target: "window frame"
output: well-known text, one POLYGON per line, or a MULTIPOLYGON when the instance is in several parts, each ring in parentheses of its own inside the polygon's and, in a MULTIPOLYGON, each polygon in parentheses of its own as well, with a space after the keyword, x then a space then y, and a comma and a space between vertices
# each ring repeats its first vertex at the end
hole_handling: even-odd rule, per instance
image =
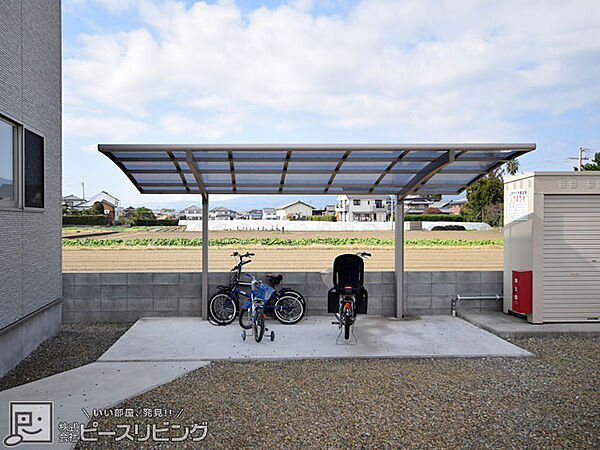
POLYGON ((13 201, 9 202, 4 202, 0 200, 0 211, 15 211, 41 213, 45 212, 46 202, 46 195, 47 177, 46 168, 46 136, 38 129, 34 127, 26 125, 4 114, 0 114, 0 120, 7 123, 13 127, 13 175, 14 197, 13 201), (43 171, 43 183, 44 207, 37 207, 25 206, 24 196, 25 192, 25 129, 41 137, 43 141, 42 153, 43 171))
POLYGON ((361 206, 361 200, 359 199, 353 199, 353 206, 361 206))
POLYGON ((0 114, 0 120, 13 128, 13 147, 12 151, 13 155, 13 159, 12 163, 13 169, 13 201, 8 201, 0 200, 0 210, 7 211, 17 211, 22 210, 22 190, 21 186, 22 176, 22 153, 21 151, 23 139, 23 129, 22 125, 6 116, 0 114))
POLYGON ((21 126, 21 144, 20 148, 21 160, 21 182, 20 186, 21 190, 21 210, 28 212, 44 212, 46 205, 46 157, 46 139, 45 135, 35 128, 30 126, 21 126), (43 198, 43 207, 27 206, 25 204, 25 167, 26 163, 25 158, 25 132, 26 130, 42 138, 42 161, 43 167, 42 174, 43 178, 42 182, 43 198))

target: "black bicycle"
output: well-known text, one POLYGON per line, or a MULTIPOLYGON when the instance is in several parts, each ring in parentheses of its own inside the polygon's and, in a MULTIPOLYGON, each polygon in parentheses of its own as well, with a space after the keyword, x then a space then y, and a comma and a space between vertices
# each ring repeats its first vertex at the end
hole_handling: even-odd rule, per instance
POLYGON ((357 314, 367 314, 368 296, 367 292, 364 286, 364 265, 363 258, 368 258, 372 254, 365 252, 359 252, 355 254, 345 254, 337 256, 334 261, 332 272, 327 271, 322 273, 324 280, 329 284, 325 277, 331 276, 332 287, 328 293, 328 312, 334 314, 337 320, 332 322, 340 328, 340 333, 335 342, 340 344, 342 333, 345 341, 349 341, 352 336, 352 343, 356 343, 356 339, 352 331, 352 327, 356 321, 357 314))
MULTIPOLYGON (((231 256, 240 260, 230 271, 232 275, 228 286, 219 286, 217 292, 209 299, 209 318, 215 323, 221 325, 228 325, 234 321, 240 310, 240 296, 251 299, 252 282, 241 280, 243 266, 251 262, 250 257, 255 255, 249 252, 242 254, 236 251, 231 256), (240 288, 245 286, 247 290, 240 288)), ((292 288, 283 288, 274 291, 265 303, 264 307, 265 313, 271 313, 281 324, 296 324, 304 317, 306 310, 306 302, 302 294, 292 288)), ((248 308, 242 307, 240 314, 240 325, 247 330, 252 327, 252 319, 248 308)), ((267 274, 267 284, 274 288, 278 286, 283 278, 283 274, 267 274)))

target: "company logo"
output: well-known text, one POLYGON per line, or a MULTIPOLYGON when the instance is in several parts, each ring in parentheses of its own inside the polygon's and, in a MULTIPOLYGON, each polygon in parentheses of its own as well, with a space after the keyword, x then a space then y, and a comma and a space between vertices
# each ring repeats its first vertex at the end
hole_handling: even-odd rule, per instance
POLYGON ((10 420, 10 430, 9 435, 5 437, 3 443, 7 446, 15 446, 24 443, 53 443, 53 402, 49 401, 26 402, 22 401, 11 401, 9 418, 10 420))

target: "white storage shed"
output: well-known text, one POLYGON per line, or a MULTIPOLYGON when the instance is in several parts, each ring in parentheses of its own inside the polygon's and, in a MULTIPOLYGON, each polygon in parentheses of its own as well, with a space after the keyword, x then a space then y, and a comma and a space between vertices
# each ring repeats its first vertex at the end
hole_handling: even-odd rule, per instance
POLYGON ((581 322, 600 321, 600 172, 537 172, 521 174, 505 180, 504 203, 504 312, 514 311, 526 314, 528 321, 533 323, 554 322, 581 322))

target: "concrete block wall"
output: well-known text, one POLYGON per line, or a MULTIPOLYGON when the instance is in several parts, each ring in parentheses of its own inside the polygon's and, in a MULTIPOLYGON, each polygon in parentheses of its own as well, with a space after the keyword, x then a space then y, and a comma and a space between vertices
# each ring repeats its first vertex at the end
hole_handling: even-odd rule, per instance
POLYGON ((164 316, 201 316, 201 272, 191 273, 63 273, 63 322, 124 322, 134 321, 141 317, 164 316))
MULTIPOLYGON (((201 272, 179 273, 63 273, 63 322, 96 321, 113 322, 134 321, 141 317, 163 316, 201 316, 201 272)), ((503 294, 502 271, 426 271, 405 273, 405 313, 411 315, 450 314, 450 298, 456 294, 471 296, 503 294)), ((327 312, 327 289, 319 272, 284 272, 282 286, 296 289, 307 298, 308 314, 321 315, 327 312)), ((390 316, 395 314, 395 287, 394 272, 390 271, 365 272, 365 285, 369 295, 369 314, 390 316)), ((461 301, 457 309, 466 311, 501 310, 501 302, 494 300, 461 301)), ((216 292, 219 284, 227 284, 230 276, 229 271, 209 274, 209 296, 216 292)), ((253 273, 258 279, 265 279, 265 272, 253 273)))

